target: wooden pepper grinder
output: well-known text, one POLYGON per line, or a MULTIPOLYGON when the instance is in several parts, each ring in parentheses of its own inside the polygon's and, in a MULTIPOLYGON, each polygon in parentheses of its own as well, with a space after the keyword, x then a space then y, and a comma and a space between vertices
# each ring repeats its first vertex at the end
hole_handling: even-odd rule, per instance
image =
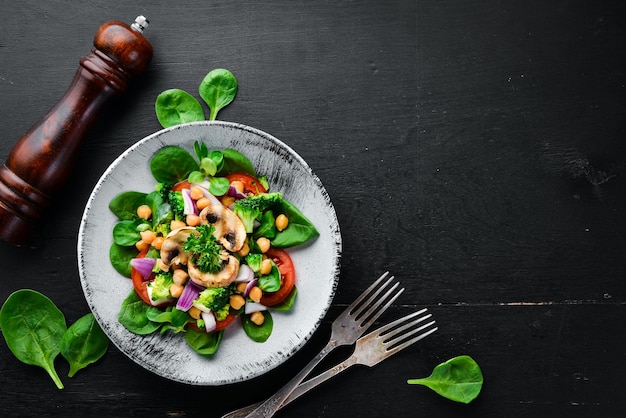
POLYGON ((66 181, 75 162, 78 148, 103 108, 113 98, 125 92, 132 77, 145 71, 152 59, 153 53, 152 46, 142 34, 149 21, 140 15, 131 26, 119 21, 109 21, 100 27, 94 36, 94 47, 89 54, 80 60, 80 65, 69 88, 61 100, 18 141, 10 153, 4 166, 0 168, 0 238, 14 245, 22 245, 33 228, 44 215, 53 195, 66 181))

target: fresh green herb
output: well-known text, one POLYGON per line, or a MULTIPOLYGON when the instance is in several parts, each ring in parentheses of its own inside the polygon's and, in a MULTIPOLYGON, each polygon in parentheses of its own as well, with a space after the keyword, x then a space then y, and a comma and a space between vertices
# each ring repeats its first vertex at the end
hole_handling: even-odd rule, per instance
POLYGON ((185 251, 192 253, 191 259, 200 271, 207 273, 218 273, 222 268, 222 263, 221 254, 222 248, 213 235, 215 228, 211 225, 200 225, 195 229, 200 234, 191 234, 183 246, 185 251))
POLYGON ((202 106, 193 96, 183 90, 177 89, 170 89, 164 91, 158 95, 155 104, 155 109, 158 121, 165 128, 184 123, 204 120, 205 116, 202 106))
POLYGON ((272 333, 273 327, 273 320, 271 315, 269 311, 263 311, 261 312, 264 316, 264 321, 261 325, 257 325, 250 320, 250 315, 242 315, 242 320, 243 328, 246 333, 253 341, 262 343, 266 341, 272 333))
POLYGON ((434 391, 442 396, 454 401, 468 404, 479 395, 483 384, 483 376, 480 367, 470 356, 465 355, 453 358, 435 367, 431 375, 426 378, 408 380, 407 383, 427 386, 434 391))
POLYGON ((150 168, 153 176, 159 182, 173 184, 186 179, 190 173, 199 169, 198 163, 189 152, 180 147, 171 145, 162 148, 154 154, 150 161, 150 168))
POLYGON ((78 371, 95 362, 101 358, 106 352, 109 344, 109 340, 95 320, 94 314, 89 313, 78 320, 73 324, 69 328, 64 334, 60 342, 60 351, 63 356, 70 364, 69 377, 73 377, 78 371))
POLYGON ((41 367, 46 370, 56 385, 60 390, 64 387, 54 367, 54 360, 60 352, 60 342, 67 329, 65 318, 63 314, 49 298, 34 290, 22 289, 11 294, 4 303, 0 311, 0 327, 8 347, 17 359, 27 364, 41 367))
POLYGON ((202 98, 210 108, 210 113, 209 120, 215 120, 219 111, 233 101, 237 93, 238 87, 237 80, 231 72, 225 69, 214 69, 205 76, 199 87, 199 93, 202 98))

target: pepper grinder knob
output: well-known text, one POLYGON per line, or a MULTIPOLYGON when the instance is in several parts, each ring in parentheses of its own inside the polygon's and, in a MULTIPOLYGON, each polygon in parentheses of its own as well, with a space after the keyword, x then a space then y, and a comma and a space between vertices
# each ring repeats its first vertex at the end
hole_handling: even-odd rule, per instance
POLYGON ((71 173, 81 144, 104 107, 115 97, 125 92, 131 78, 145 71, 151 62, 153 54, 152 46, 142 34, 149 21, 140 15, 131 26, 119 21, 109 21, 100 26, 94 37, 94 47, 89 54, 81 59, 76 73, 67 91, 60 101, 23 136, 16 142, 0 172, 0 239, 17 246, 23 244, 49 207, 53 196, 63 185, 71 173))

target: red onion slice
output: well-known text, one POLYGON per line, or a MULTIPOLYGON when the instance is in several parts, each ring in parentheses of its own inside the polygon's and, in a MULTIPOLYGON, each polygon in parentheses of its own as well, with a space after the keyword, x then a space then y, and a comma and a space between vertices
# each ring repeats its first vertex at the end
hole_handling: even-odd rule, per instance
POLYGON ((148 258, 144 257, 142 258, 134 258, 130 260, 131 267, 138 271, 141 275, 144 280, 148 280, 150 277, 154 268, 156 262, 156 258, 148 258))
POLYGON ((182 293, 177 302, 176 307, 178 309, 186 312, 193 306, 193 302, 199 297, 199 294, 203 289, 192 281, 188 281, 184 288, 182 293))
POLYGON ((206 332, 211 332, 215 330, 216 328, 216 320, 214 314, 211 312, 202 312, 202 318, 204 322, 206 332))

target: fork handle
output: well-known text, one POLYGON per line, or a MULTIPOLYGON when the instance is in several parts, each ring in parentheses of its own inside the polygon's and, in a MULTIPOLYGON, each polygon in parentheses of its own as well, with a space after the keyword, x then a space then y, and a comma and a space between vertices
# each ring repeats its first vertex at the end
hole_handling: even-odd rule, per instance
MULTIPOLYGON (((283 402, 275 412, 298 398, 319 385, 356 364, 357 364, 356 357, 352 356, 343 362, 324 372, 304 382, 300 383, 283 402)), ((255 404, 247 406, 223 415, 222 418, 245 418, 263 404, 260 402, 255 404)))
POLYGON ((246 417, 261 417, 265 418, 273 416, 275 412, 279 410, 282 404, 311 371, 323 360, 325 356, 338 346, 337 341, 333 338, 331 338, 326 345, 300 372, 271 397, 262 403, 250 413, 246 417))

